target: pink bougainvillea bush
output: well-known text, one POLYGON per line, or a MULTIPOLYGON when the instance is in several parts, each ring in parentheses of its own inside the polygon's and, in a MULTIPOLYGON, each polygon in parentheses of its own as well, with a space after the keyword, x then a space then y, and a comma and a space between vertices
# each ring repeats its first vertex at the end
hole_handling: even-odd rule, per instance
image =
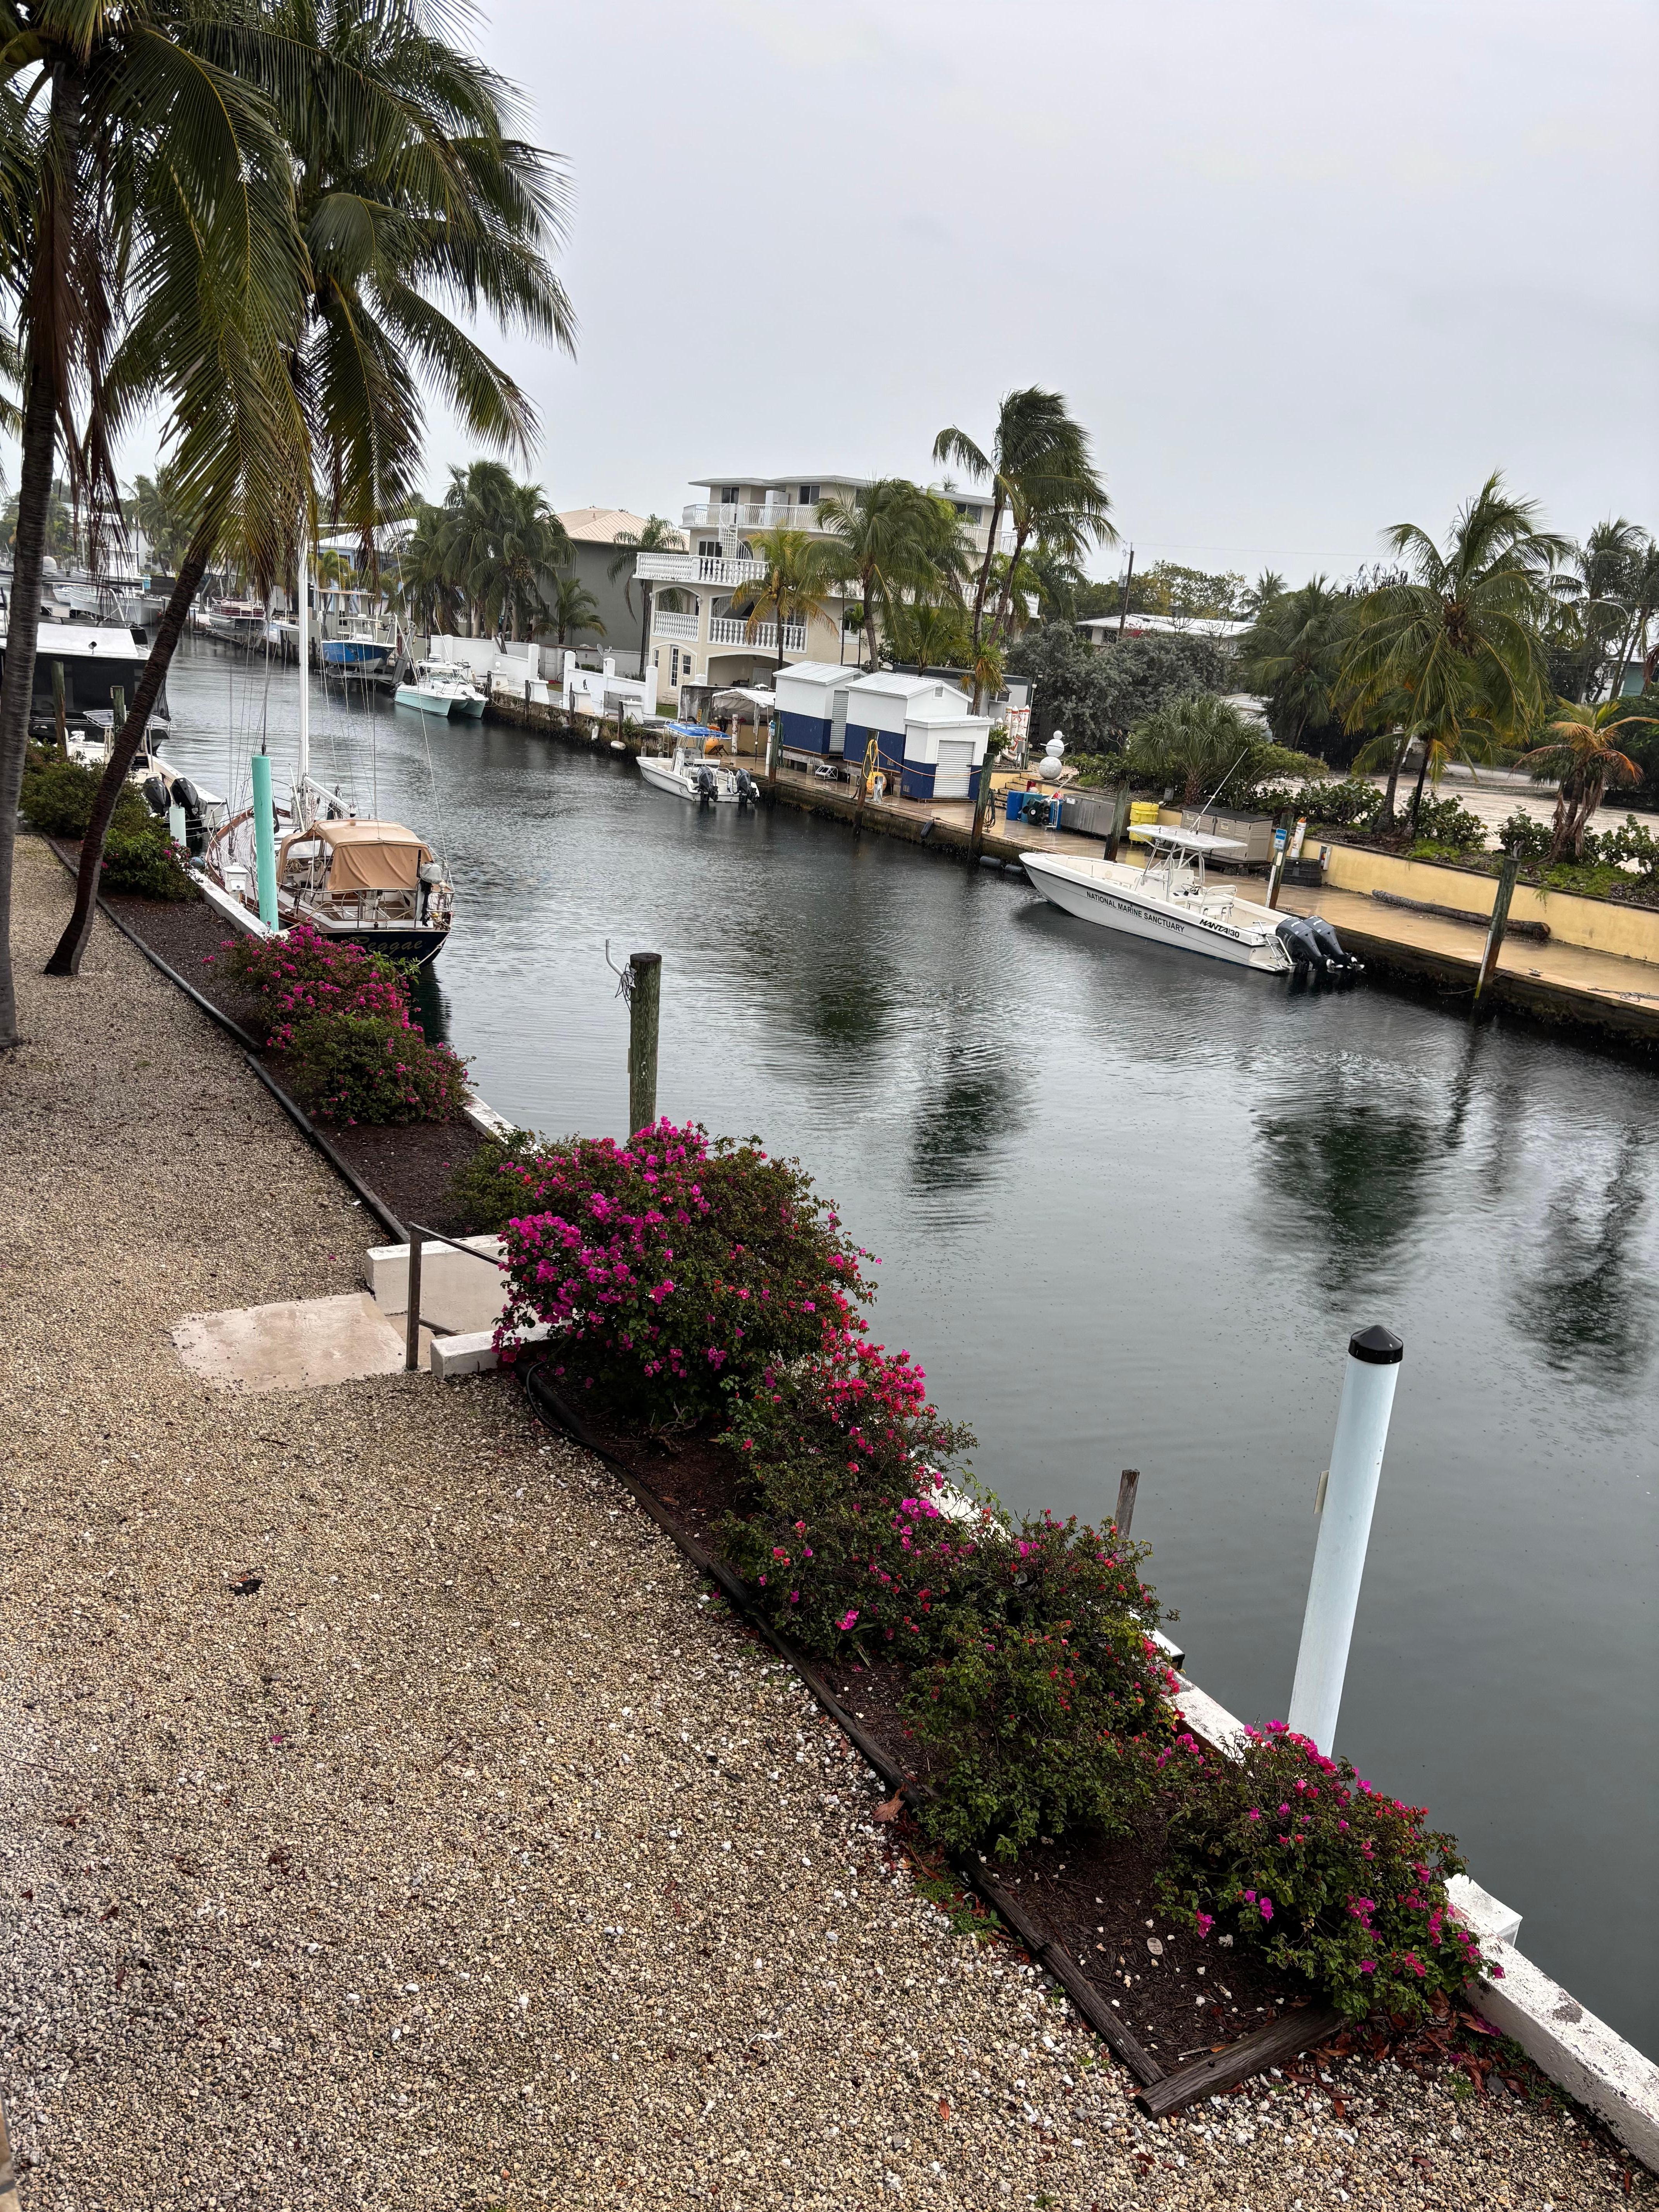
POLYGON ((750 1385, 767 1368, 816 1352, 830 1331, 854 1334, 863 1326, 856 1309, 871 1297, 858 1251, 798 1164, 770 1158, 756 1143, 711 1139, 702 1127, 661 1121, 621 1146, 611 1139, 572 1139, 500 1164, 501 1181, 518 1188, 502 1236, 511 1298, 500 1332, 503 1342, 536 1322, 555 1326, 554 1378, 568 1388, 593 1390, 630 1418, 647 1425, 690 1425, 724 1407, 729 1387, 750 1385))
POLYGON ((1349 1760, 1324 1758, 1310 1741, 1276 1722, 1264 1732, 1250 1729, 1242 1758, 1231 1759, 1184 1735, 1162 1756, 1169 1803, 1168 1850, 1162 1885, 1165 1902, 1206 1938, 1224 1933, 1323 1986, 1343 2012, 1356 2020, 1376 2011, 1411 2021, 1445 2005, 1482 1966, 1477 1942, 1449 1910, 1445 1881, 1465 1868, 1452 1837, 1426 1827, 1426 1812, 1389 1796, 1358 1777, 1349 1760))
POLYGON ((268 1046, 284 1055, 286 1076, 297 1098, 319 1120, 341 1125, 444 1121, 458 1117, 466 1103, 466 1066, 447 1044, 430 1042, 410 1015, 408 984, 398 963, 302 925, 263 940, 243 936, 226 944, 220 957, 222 970, 259 1004, 268 1046))
POLYGON ((771 1370, 739 1405, 726 1441, 744 1457, 750 1492, 722 1529, 726 1550, 781 1628, 847 1666, 895 1662, 905 1670, 904 1721, 924 1755, 931 1791, 919 1817, 936 1841, 1012 1855, 1034 1838, 1079 1821, 1120 1833, 1152 1789, 1145 1739, 1167 1740, 1169 1674, 1149 1634, 1159 1619, 1156 1595, 1139 1577, 1139 1547, 1046 1515, 1012 1524, 994 1503, 978 1498, 959 1459, 973 1438, 938 1415, 914 1362, 848 1334, 787 1370, 771 1370))

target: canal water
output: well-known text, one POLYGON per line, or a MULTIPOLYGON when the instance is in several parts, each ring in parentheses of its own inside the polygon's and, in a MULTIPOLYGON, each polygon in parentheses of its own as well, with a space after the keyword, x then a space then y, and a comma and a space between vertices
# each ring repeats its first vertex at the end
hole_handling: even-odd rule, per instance
MULTIPOLYGON (((1381 1322, 1407 1344, 1337 1741, 1362 1771, 1459 1835, 1478 1881, 1523 1914, 1522 1948, 1621 2033, 1658 2054, 1655 1546, 1659 1091, 1652 1074, 1580 1045, 1369 988, 1292 996, 1283 983, 1092 932, 1012 882, 791 812, 702 811, 646 789, 625 758, 498 728, 342 710, 315 690, 319 767, 349 763, 358 797, 444 841, 457 885, 457 921, 438 974, 451 1037, 498 1110, 545 1133, 624 1133, 626 1012, 609 966, 642 947, 664 955, 660 1109, 799 1157, 882 1263, 874 1334, 915 1352, 942 1407, 978 1431, 977 1474, 1014 1506, 1105 1516, 1124 1466, 1142 1470, 1135 1523, 1198 1680, 1228 1707, 1258 1721, 1285 1711, 1348 1333, 1381 1322)), ((298 695, 295 672, 245 676, 198 645, 172 679, 176 762, 216 787, 264 727, 284 781, 298 695)))

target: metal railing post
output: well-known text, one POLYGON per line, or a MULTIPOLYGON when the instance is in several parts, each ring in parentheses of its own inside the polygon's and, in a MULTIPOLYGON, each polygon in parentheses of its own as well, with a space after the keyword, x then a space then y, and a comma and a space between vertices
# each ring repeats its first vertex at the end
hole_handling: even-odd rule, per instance
POLYGON ((416 1371, 419 1366, 419 1340, 423 1238, 419 1228, 411 1225, 407 1262, 407 1303, 404 1366, 406 1371, 416 1371))

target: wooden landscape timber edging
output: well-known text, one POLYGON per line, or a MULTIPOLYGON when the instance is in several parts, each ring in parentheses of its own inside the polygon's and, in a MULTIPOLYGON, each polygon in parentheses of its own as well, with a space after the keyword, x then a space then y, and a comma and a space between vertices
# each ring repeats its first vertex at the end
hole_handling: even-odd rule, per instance
MULTIPOLYGON (((1043 1935, 1007 1889, 981 1862, 957 1856, 950 1862, 964 1885, 977 1893, 1041 1967, 1060 1984, 1080 2015, 1141 2085, 1135 2102, 1160 2118, 1238 2082, 1287 2056, 1326 2041, 1342 2023, 1333 2006, 1302 2007, 1172 2075, 1166 2074, 1126 2024, 1116 2016, 1063 1946, 1043 1935)), ((696 1568, 715 1583, 739 1615, 781 1655, 884 1784, 915 1806, 927 1795, 850 1714, 814 1665, 757 1610, 745 1585, 728 1567, 678 1528, 650 1489, 610 1454, 544 1376, 540 1363, 525 1371, 525 1393, 533 1407, 599 1461, 696 1568)))

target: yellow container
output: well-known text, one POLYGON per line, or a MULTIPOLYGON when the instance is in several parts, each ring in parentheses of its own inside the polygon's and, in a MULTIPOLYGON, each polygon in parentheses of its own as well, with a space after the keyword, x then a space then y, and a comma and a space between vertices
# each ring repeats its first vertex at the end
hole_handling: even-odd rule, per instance
POLYGON ((1157 801, 1133 801, 1129 811, 1129 823, 1157 823, 1159 818, 1160 808, 1157 801))

